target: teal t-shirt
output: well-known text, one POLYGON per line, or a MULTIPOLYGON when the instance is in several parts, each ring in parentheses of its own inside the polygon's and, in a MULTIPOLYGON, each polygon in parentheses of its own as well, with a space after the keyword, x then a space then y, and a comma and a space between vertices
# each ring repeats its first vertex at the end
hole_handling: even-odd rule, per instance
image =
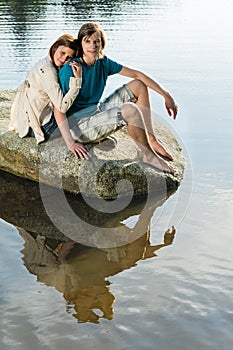
MULTIPOLYGON (((67 112, 67 117, 85 108, 96 107, 100 100, 102 96, 106 83, 108 76, 121 72, 122 65, 104 56, 103 58, 97 60, 93 66, 88 66, 84 63, 78 58, 73 59, 72 61, 78 61, 82 66, 82 85, 78 95, 70 109, 67 112)), ((69 89, 69 82, 70 78, 73 74, 71 66, 67 62, 59 71, 59 80, 63 93, 66 94, 69 89)))

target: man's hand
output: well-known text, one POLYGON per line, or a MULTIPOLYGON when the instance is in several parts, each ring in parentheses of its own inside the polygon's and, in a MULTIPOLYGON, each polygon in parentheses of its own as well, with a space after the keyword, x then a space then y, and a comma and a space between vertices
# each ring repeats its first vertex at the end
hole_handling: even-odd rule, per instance
POLYGON ((175 101, 169 93, 165 98, 165 104, 167 111, 169 115, 169 116, 173 117, 174 121, 175 120, 178 112, 178 106, 175 101))

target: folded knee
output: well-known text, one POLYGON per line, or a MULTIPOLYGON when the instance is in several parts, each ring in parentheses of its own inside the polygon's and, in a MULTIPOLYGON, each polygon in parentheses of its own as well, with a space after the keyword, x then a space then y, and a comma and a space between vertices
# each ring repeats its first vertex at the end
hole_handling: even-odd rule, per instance
POLYGON ((133 91, 135 95, 138 95, 140 93, 145 92, 147 91, 147 87, 142 81, 138 79, 134 79, 134 80, 128 83, 129 88, 133 91))
POLYGON ((136 104, 135 104, 131 102, 127 102, 122 105, 122 111, 121 109, 123 119, 128 123, 130 123, 131 120, 134 120, 140 118, 141 120, 142 116, 141 111, 139 109, 136 104))

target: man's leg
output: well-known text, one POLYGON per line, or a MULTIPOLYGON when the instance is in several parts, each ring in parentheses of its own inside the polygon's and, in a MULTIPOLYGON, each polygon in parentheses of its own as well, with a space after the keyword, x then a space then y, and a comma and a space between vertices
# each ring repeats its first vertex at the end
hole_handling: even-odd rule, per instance
POLYGON ((149 141, 152 148, 158 154, 171 160, 173 160, 173 158, 165 149, 157 139, 154 133, 152 122, 151 111, 148 90, 146 86, 146 85, 139 80, 133 80, 127 84, 130 89, 133 93, 137 99, 136 103, 142 112, 149 141))
POLYGON ((157 154, 151 146, 150 142, 149 142, 147 133, 145 129, 145 126, 142 113, 138 107, 133 103, 129 102, 123 104, 122 109, 122 115, 123 119, 127 122, 127 129, 129 134, 132 138, 137 144, 142 151, 143 155, 142 161, 162 171, 170 173, 174 173, 174 169, 170 166, 161 158, 157 154))

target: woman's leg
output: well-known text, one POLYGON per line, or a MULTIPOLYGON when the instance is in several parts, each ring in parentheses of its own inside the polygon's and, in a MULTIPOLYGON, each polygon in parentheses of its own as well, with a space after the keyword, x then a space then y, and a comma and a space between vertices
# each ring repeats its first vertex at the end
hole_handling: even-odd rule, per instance
POLYGON ((147 89, 146 85, 139 80, 133 80, 127 84, 130 89, 133 93, 137 99, 136 105, 137 103, 137 105, 140 109, 143 115, 144 120, 147 133, 148 133, 148 138, 151 146, 154 151, 158 153, 158 154, 171 160, 173 160, 173 158, 165 149, 157 139, 154 133, 154 131, 152 123, 151 111, 149 97, 148 89, 147 89))
POLYGON ((151 146, 148 137, 147 133, 145 129, 145 126, 143 118, 142 113, 138 107, 133 103, 129 102, 123 104, 122 109, 122 115, 123 119, 127 122, 127 129, 129 134, 132 138, 137 144, 142 151, 143 155, 142 161, 149 164, 158 169, 162 171, 170 173, 174 173, 174 169, 170 166, 161 158, 157 154, 151 146))

